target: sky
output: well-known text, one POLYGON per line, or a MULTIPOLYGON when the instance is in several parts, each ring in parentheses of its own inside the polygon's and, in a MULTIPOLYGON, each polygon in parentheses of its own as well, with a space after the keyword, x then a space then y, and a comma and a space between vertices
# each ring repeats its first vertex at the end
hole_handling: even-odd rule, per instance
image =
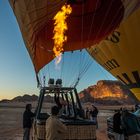
MULTIPOLYGON (((8 2, 8 0, 0 0, 0 100, 3 99, 11 99, 16 96, 21 96, 25 94, 30 94, 30 95, 34 94, 39 95, 39 88, 38 90, 37 85, 36 78, 34 68, 31 60, 25 46, 18 24, 11 8, 8 2)), ((92 63, 88 70, 82 78, 77 87, 78 91, 79 91, 91 85, 95 85, 98 80, 115 80, 115 78, 111 75, 98 64, 84 51, 82 51, 82 55, 78 56, 80 52, 76 52, 71 55, 71 53, 69 54, 64 54, 64 58, 62 60, 60 65, 56 69, 54 62, 53 62, 47 67, 43 69, 40 73, 40 77, 43 77, 44 74, 47 78, 47 79, 52 77, 55 78, 63 78, 65 82, 66 86, 70 84, 69 79, 71 78, 73 81, 72 76, 74 79, 73 74, 75 69, 78 74, 80 68, 85 67, 81 65, 92 61, 92 63), (75 64, 76 61, 78 57, 80 61, 75 64), (81 61, 81 57, 82 59, 82 64, 81 61), (80 66, 78 65, 81 64, 80 66)))

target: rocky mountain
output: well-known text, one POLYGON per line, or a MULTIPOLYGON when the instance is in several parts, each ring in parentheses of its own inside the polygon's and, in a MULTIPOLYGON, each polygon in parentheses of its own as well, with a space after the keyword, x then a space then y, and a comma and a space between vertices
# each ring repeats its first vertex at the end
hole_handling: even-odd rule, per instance
MULTIPOLYGON (((89 102, 106 105, 113 105, 130 104, 134 104, 138 101, 136 99, 130 90, 124 85, 120 82, 118 81, 104 80, 100 80, 102 81, 98 81, 96 85, 92 85, 80 92, 79 95, 81 102, 84 103, 89 102)), ((34 95, 29 95, 25 94, 25 95, 16 97, 11 100, 3 99, 5 100, 0 101, 0 103, 17 102, 31 102, 36 101, 38 100, 38 96, 34 95)), ((45 102, 53 103, 54 101, 54 97, 50 96, 51 95, 46 95, 45 98, 45 102)))
POLYGON ((120 82, 119 81, 105 80, 100 80, 102 81, 98 81, 96 85, 89 86, 87 89, 85 89, 79 93, 79 95, 81 102, 85 103, 86 102, 92 102, 99 104, 109 105, 113 105, 130 104, 134 104, 138 101, 137 100, 130 90, 124 85, 120 82))

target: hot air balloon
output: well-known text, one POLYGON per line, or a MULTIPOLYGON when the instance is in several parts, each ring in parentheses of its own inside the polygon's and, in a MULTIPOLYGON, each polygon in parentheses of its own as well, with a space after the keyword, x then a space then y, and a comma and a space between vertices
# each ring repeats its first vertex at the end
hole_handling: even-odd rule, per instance
MULTIPOLYGON (((135 10, 128 18, 123 20, 119 27, 114 31, 107 37, 102 41, 99 43, 88 49, 87 50, 94 59, 102 66, 113 75, 123 83, 129 87, 136 97, 140 100, 140 62, 139 64, 140 57, 140 53, 139 55, 140 50, 139 46, 140 46, 139 36, 140 32, 140 10, 139 5, 137 5, 134 10, 135 10)), ((131 9, 131 6, 128 8, 131 9)))
POLYGON ((50 61, 54 59, 54 54, 52 50, 54 44, 53 39, 53 35, 54 21, 52 20, 55 15, 61 8, 66 2, 71 4, 72 10, 72 14, 67 18, 68 29, 66 33, 67 37, 67 41, 64 45, 64 52, 66 51, 79 50, 90 46, 100 41, 117 27, 125 16, 125 7, 124 3, 120 0, 67 0, 69 1, 63 0, 41 0, 43 1, 37 0, 29 0, 31 1, 21 0, 16 1, 14 0, 10 0, 10 3, 13 9, 15 15, 19 24, 23 37, 25 43, 34 65, 36 73, 38 73, 40 69, 50 62, 50 61))
MULTIPOLYGON (((12 8, 17 19, 24 41, 31 58, 34 65, 35 71, 37 75, 41 69, 55 58, 53 48, 55 44, 53 39, 54 37, 54 27, 55 23, 54 18, 58 13, 59 11, 63 10, 63 6, 67 4, 71 6, 72 12, 66 20, 68 29, 65 33, 66 36, 62 51, 61 53, 71 51, 80 50, 84 49, 101 42, 120 25, 122 21, 123 21, 132 15, 136 10, 139 6, 140 0, 134 0, 133 1, 127 0, 9 0, 12 8)), ((62 83, 60 79, 57 80, 56 85, 54 85, 54 80, 50 78, 49 83, 49 87, 41 87, 39 100, 38 105, 36 111, 36 117, 34 123, 34 139, 45 139, 45 122, 48 116, 46 113, 42 113, 42 102, 46 94, 55 94, 58 99, 61 95, 61 99, 67 101, 68 116, 64 116, 67 118, 63 118, 63 122, 67 124, 68 130, 65 134, 63 138, 66 139, 96 139, 96 123, 92 121, 84 119, 82 107, 79 100, 76 89, 75 87, 61 87, 61 83, 62 83), (82 120, 77 119, 77 116, 81 116, 82 120), (71 114, 71 108, 73 111, 75 115, 71 114), (88 132, 86 131, 88 128, 88 132)), ((115 64, 116 67, 121 64, 115 64)))

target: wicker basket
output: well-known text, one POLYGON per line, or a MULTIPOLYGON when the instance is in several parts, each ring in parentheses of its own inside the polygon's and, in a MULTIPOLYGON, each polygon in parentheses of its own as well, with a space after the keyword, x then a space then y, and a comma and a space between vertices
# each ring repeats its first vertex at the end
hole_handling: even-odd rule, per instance
MULTIPOLYGON (((64 139, 62 140, 95 140, 96 138, 96 125, 67 125, 68 130, 66 132, 63 137, 64 139)), ((44 124, 39 125, 41 124, 37 124, 36 128, 37 132, 36 130, 37 135, 37 139, 45 140, 45 124, 43 125, 44 124)))
POLYGON ((68 129, 66 133, 64 135, 64 139, 67 140, 92 140, 96 139, 96 125, 68 125, 67 127, 68 129))

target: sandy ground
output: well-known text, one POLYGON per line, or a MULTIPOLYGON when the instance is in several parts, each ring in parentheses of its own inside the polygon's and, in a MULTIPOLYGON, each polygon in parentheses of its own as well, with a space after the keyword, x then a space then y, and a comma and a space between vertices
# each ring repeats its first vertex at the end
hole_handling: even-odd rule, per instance
MULTIPOLYGON (((10 107, 4 106, 6 105, 2 106, 0 103, 0 140, 22 140, 22 115, 24 110, 23 106, 11 105, 10 107)), ((113 115, 114 111, 113 112, 114 108, 118 108, 116 107, 99 107, 98 123, 99 125, 97 132, 97 140, 107 140, 106 130, 107 126, 106 121, 108 117, 113 115)))

